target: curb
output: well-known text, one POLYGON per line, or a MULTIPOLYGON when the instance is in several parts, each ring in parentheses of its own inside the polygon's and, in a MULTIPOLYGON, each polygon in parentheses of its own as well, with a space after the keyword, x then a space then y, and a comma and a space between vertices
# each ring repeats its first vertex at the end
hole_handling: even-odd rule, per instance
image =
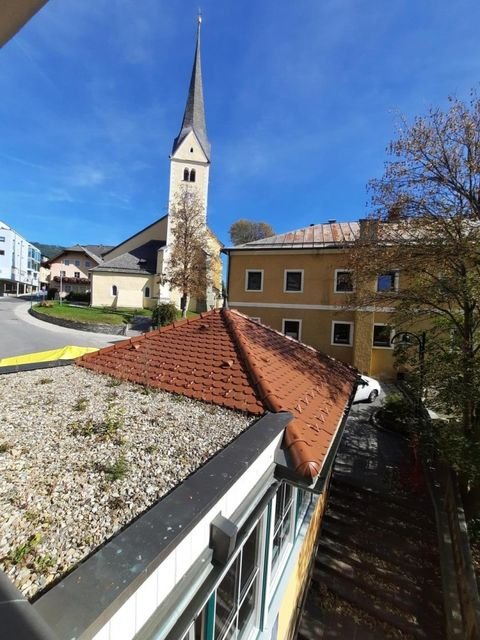
POLYGON ((92 333, 96 333, 125 336, 129 325, 120 326, 99 324, 88 324, 79 322, 56 318, 38 312, 31 308, 27 312, 35 318, 41 321, 60 326, 92 333))

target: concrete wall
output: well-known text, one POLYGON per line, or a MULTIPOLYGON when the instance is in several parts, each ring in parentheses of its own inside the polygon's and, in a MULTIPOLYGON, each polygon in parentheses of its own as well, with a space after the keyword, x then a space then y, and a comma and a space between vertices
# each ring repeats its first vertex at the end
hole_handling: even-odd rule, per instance
POLYGON ((138 308, 152 308, 156 301, 151 297, 146 299, 144 295, 145 287, 149 285, 151 296, 153 289, 153 277, 145 275, 134 275, 119 273, 112 273, 92 272, 92 306, 96 306, 138 308), (115 296, 112 291, 114 284, 117 288, 117 295, 115 296))

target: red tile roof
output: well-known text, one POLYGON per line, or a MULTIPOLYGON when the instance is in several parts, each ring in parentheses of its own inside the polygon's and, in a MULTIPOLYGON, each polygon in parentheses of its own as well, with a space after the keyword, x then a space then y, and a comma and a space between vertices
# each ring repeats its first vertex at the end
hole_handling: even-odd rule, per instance
POLYGON ((181 321, 139 337, 124 341, 84 356, 77 361, 79 365, 100 373, 260 416, 267 411, 276 412, 287 411, 294 415, 286 430, 285 445, 289 450, 297 472, 311 479, 317 475, 342 417, 353 389, 356 373, 354 369, 254 321, 235 311, 223 309, 206 313, 192 320, 181 321))

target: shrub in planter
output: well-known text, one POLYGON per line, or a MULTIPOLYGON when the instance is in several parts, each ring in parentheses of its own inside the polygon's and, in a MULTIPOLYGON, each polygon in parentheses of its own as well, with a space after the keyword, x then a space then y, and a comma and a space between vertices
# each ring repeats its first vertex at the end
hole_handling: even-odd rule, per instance
POLYGON ((176 306, 172 303, 163 303, 154 308, 152 315, 152 327, 155 328, 173 323, 177 318, 177 310, 176 306))

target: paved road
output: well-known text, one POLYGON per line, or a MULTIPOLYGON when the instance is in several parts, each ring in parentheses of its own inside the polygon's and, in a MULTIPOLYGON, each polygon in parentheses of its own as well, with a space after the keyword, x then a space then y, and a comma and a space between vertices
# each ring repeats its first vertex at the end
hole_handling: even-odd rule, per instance
POLYGON ((0 358, 18 355, 62 347, 67 345, 101 347, 106 346, 124 338, 118 336, 86 332, 69 329, 46 323, 36 319, 29 315, 28 310, 30 306, 30 302, 20 298, 0 297, 0 358))

